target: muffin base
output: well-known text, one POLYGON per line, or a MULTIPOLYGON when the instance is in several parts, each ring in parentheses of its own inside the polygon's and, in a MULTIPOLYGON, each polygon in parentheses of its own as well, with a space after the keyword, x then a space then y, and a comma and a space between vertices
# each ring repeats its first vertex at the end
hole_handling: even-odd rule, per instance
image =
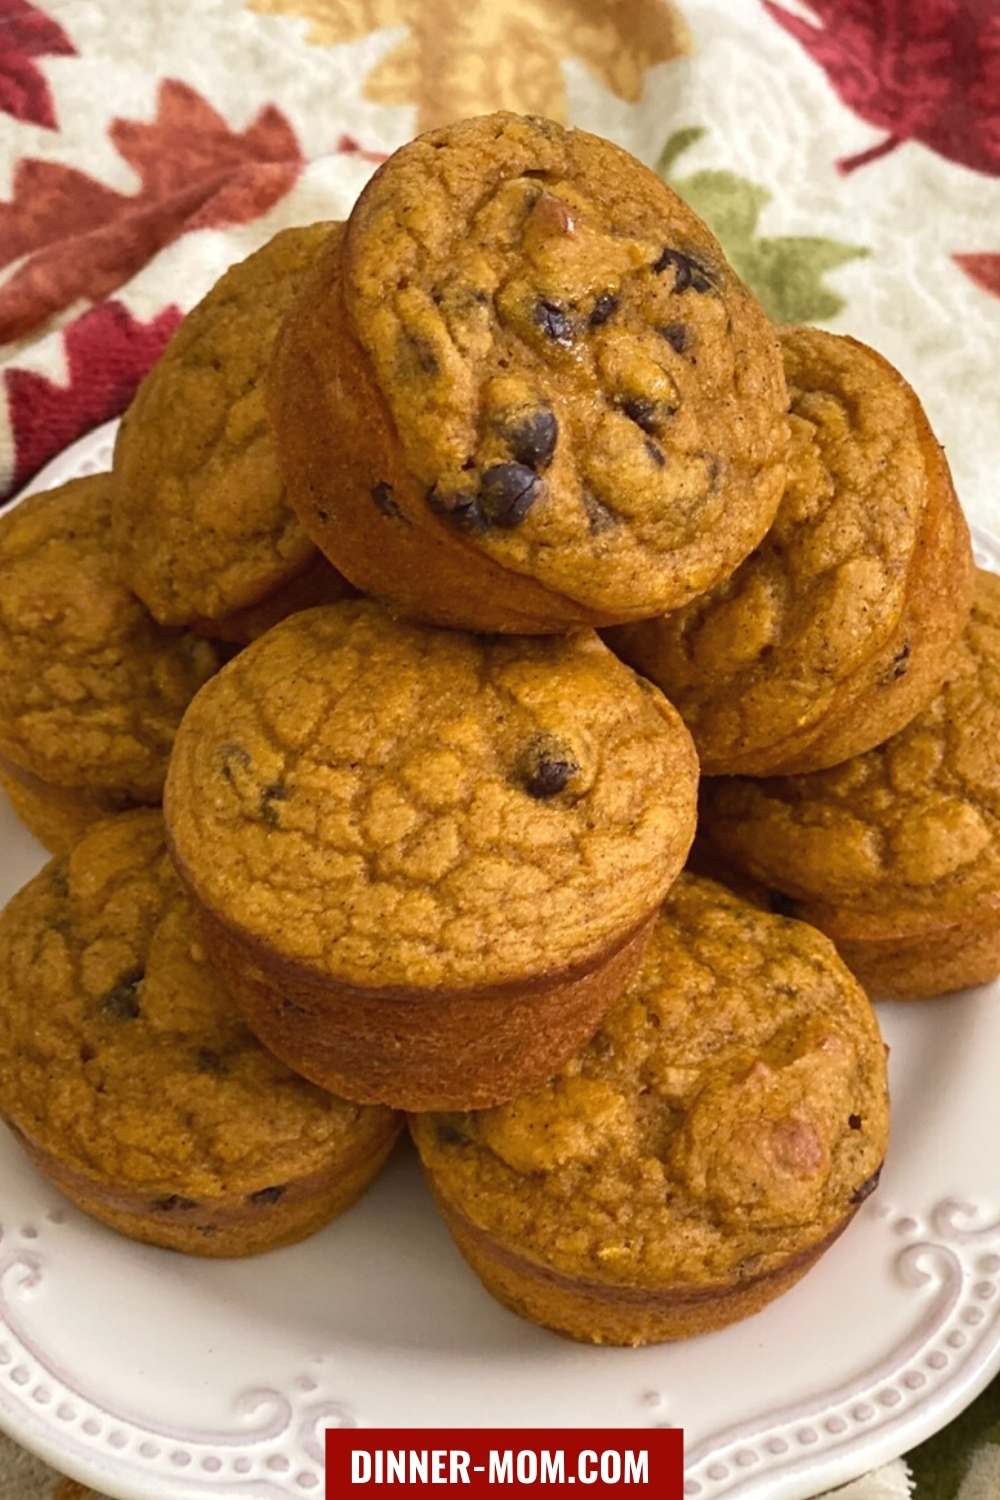
POLYGON ((283 1185, 277 1200, 248 1201, 248 1195, 234 1195, 194 1204, 181 1194, 162 1197, 157 1208, 130 1189, 124 1189, 86 1177, 34 1143, 15 1126, 9 1126, 38 1170, 82 1211, 128 1238, 179 1252, 211 1258, 239 1258, 266 1252, 303 1241, 353 1205, 379 1173, 397 1140, 402 1124, 398 1121, 363 1152, 283 1185))
POLYGON ((92 824, 138 805, 131 800, 74 788, 56 787, 17 768, 5 761, 0 761, 0 786, 5 790, 16 813, 35 838, 53 855, 65 855, 92 824))
POLYGON ((437 1205, 457 1247, 489 1293, 516 1315, 581 1343, 633 1347, 681 1340, 719 1329, 752 1316, 793 1287, 809 1271, 852 1222, 856 1209, 834 1226, 823 1239, 770 1272, 743 1282, 696 1287, 665 1287, 655 1290, 593 1283, 552 1271, 505 1247, 470 1222, 460 1211, 444 1200, 431 1181, 437 1205))
POLYGON ((795 902, 793 914, 823 930, 834 942, 842 958, 873 999, 903 1001, 933 998, 990 982, 1000 974, 1000 898, 994 907, 945 925, 930 912, 926 926, 905 932, 878 931, 877 919, 863 915, 854 922, 846 914, 828 913, 795 902))
POLYGON ((551 1077, 588 1041, 639 968, 656 913, 584 968, 476 990, 362 989, 322 979, 234 930, 199 903, 194 891, 191 897, 200 908, 207 950, 248 1024, 262 1043, 302 1076, 345 1099, 412 1111, 481 1109, 502 1103, 551 1077))
POLYGON ((249 644, 288 616, 303 610, 353 597, 358 593, 349 582, 338 573, 322 554, 317 554, 303 569, 278 588, 257 601, 218 619, 199 618, 192 621, 190 627, 195 633, 216 641, 239 646, 249 644))

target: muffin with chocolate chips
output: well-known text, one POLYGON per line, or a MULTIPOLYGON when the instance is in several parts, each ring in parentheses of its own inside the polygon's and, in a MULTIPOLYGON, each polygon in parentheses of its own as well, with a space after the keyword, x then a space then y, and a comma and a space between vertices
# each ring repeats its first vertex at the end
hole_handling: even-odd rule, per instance
POLYGON ((348 1098, 415 1109, 483 1106, 499 1102, 555 1072, 589 1037, 640 963, 656 909, 683 863, 693 834, 697 769, 689 735, 659 690, 635 678, 589 630, 562 637, 481 637, 398 622, 373 601, 356 601, 295 615, 237 656, 188 710, 172 761, 166 800, 169 837, 178 869, 203 912, 208 947, 255 1033, 297 1071, 348 1098))
POLYGON ((27 827, 53 852, 63 852, 90 824, 122 809, 159 802, 174 732, 191 697, 221 664, 215 646, 187 631, 162 629, 117 578, 111 545, 110 475, 99 473, 29 497, 0 518, 0 782, 27 827))
POLYGON ((856 340, 809 328, 788 328, 780 333, 790 397, 792 442, 783 501, 767 538, 731 577, 677 613, 610 631, 608 641, 627 661, 658 683, 676 704, 691 729, 705 774, 798 774, 837 764, 891 737, 925 707, 940 685, 968 614, 974 576, 969 536, 944 457, 914 392, 888 361, 856 340))
POLYGON ((91 829, 66 857, 51 861, 10 903, 0 918, 0 1111, 41 1171, 84 1211, 134 1239, 205 1256, 243 1256, 298 1241, 350 1206, 377 1173, 398 1134, 398 1117, 387 1110, 349 1105, 297 1077, 261 1047, 240 1020, 202 949, 193 913, 166 855, 160 812, 148 809, 105 821, 91 829))
POLYGON ((113 474, 113 532, 122 577, 162 625, 188 626, 214 639, 244 643, 293 611, 346 596, 354 591, 318 552, 293 513, 281 476, 265 407, 264 376, 277 328, 300 288, 308 267, 327 240, 340 235, 340 225, 321 223, 284 230, 248 258, 230 268, 187 317, 142 385, 124 418, 115 447, 113 474))
POLYGON ((641 1345, 702 1334, 755 1313, 798 1281, 841 1233, 876 1186, 887 1145, 888 1109, 885 1052, 872 1008, 827 939, 804 924, 768 915, 709 881, 684 874, 663 906, 640 974, 582 1053, 546 1085, 492 1111, 415 1116, 410 1127, 441 1210, 462 1252, 490 1292, 520 1316, 593 1344, 641 1345))
POLYGON ((275 430, 292 500, 309 534, 354 583, 423 621, 470 629, 530 633, 640 619, 680 607, 727 576, 761 539, 774 515, 783 485, 787 400, 776 338, 706 227, 655 175, 608 141, 539 118, 499 114, 437 129, 401 149, 376 174, 355 205, 342 242, 332 240, 317 259, 278 340, 271 382, 275 430))
POLYGON ((701 833, 721 860, 770 887, 775 901, 828 933, 851 968, 875 997, 913 999, 938 995, 988 981, 1000 973, 1000 577, 979 570, 971 618, 952 661, 947 680, 930 705, 907 728, 882 745, 836 767, 801 777, 715 779, 705 782, 701 833))

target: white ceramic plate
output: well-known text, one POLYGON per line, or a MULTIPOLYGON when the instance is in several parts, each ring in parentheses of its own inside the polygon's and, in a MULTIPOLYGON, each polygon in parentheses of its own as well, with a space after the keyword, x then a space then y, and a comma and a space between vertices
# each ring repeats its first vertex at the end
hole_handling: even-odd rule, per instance
MULTIPOLYGON (((123 1500, 191 1500, 206 1495, 272 1500, 322 1494, 322 1429, 328 1425, 684 1426, 687 1436, 687 1495, 702 1500, 803 1500, 907 1450, 955 1415, 1000 1368, 1000 1103, 995 1059, 1000 1057, 1000 984, 944 1000, 880 1010, 891 1053, 895 1135, 882 1185, 850 1230, 797 1289, 750 1322, 685 1344, 630 1352, 579 1347, 521 1322, 489 1299, 450 1243, 405 1149, 357 1209, 306 1244, 247 1262, 201 1262, 133 1244, 79 1215, 27 1165, 11 1138, 0 1134, 0 1427, 63 1471, 123 1500)), ((40 866, 44 855, 3 803, 0 807, 0 899, 5 900, 40 866)), ((34 489, 109 465, 110 425, 77 445, 38 477, 34 489)), ((980 541, 980 559, 1000 571, 1000 542, 980 541)))

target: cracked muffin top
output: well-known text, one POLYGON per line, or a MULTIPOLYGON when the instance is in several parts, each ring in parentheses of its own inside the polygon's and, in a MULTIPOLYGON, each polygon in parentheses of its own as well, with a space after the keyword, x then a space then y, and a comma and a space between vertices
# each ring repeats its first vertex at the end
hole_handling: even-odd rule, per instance
POLYGON ((929 707, 906 728, 883 745, 834 768, 800 777, 705 782, 702 829, 721 856, 818 913, 832 907, 858 909, 877 922, 889 916, 896 928, 904 925, 909 912, 919 930, 929 915, 972 911, 978 903, 995 909, 1000 902, 1000 577, 979 569, 971 618, 956 650, 949 678, 929 707))
POLYGON ((710 881, 684 874, 673 887, 658 919, 642 971, 581 1055, 549 1084, 502 1107, 475 1113, 413 1116, 410 1128, 439 1193, 475 1225, 505 1245, 566 1275, 635 1286, 714 1285, 764 1274, 826 1238, 874 1188, 887 1146, 888 1104, 884 1047, 871 1005, 826 938, 804 924, 762 912, 710 881))
POLYGON ((161 813, 142 809, 98 824, 66 857, 52 861, 12 900, 0 918, 0 1113, 43 1150, 82 1172, 149 1194, 182 1178, 194 1198, 276 1192, 289 1180, 329 1166, 332 1154, 362 1155, 389 1122, 389 1111, 346 1103, 305 1082, 265 1050, 242 1024, 198 943, 194 915, 165 851, 161 813))
POLYGON ((661 619, 624 627, 608 636, 614 648, 663 687, 691 727, 706 774, 809 771, 848 758, 887 738, 923 708, 943 678, 952 646, 967 618, 973 568, 968 536, 943 456, 911 388, 884 358, 852 339, 809 328, 787 328, 780 335, 790 399, 791 444, 785 493, 768 536, 731 577, 684 609, 661 619))
POLYGON ((336 225, 321 223, 282 231, 256 253, 229 269, 187 317, 140 388, 125 417, 116 442, 113 470, 114 538, 123 578, 162 624, 192 624, 211 635, 211 623, 260 600, 295 577, 316 556, 314 548, 288 502, 266 413, 263 382, 273 340, 312 260, 336 225))
POLYGON ((111 544, 109 474, 74 480, 53 490, 31 496, 0 518, 0 757, 48 783, 64 787, 115 792, 141 802, 159 801, 174 732, 191 697, 220 665, 214 646, 191 634, 159 627, 116 577, 111 544))
POLYGON ((435 130, 402 148, 374 175, 350 217, 342 251, 342 292, 351 331, 367 356, 402 450, 409 480, 391 497, 403 524, 446 531, 465 547, 580 604, 583 620, 629 619, 679 606, 729 573, 766 532, 780 497, 786 436, 786 396, 777 342, 756 304, 701 221, 655 174, 606 140, 546 120, 500 113, 435 130))
POLYGON ((242 652, 190 706, 172 760, 166 797, 169 838, 182 875, 213 914, 287 960, 351 986, 468 989, 588 966, 626 939, 656 908, 682 864, 693 834, 697 767, 689 735, 660 691, 633 676, 589 630, 565 637, 499 638, 440 631, 396 621, 371 601, 355 601, 294 615, 242 652))

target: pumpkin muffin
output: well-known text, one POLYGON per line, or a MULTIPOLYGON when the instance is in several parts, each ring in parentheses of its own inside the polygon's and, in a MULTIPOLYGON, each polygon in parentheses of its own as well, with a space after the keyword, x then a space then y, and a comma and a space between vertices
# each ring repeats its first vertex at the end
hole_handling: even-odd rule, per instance
POLYGON ((979 570, 971 619, 956 651, 949 678, 928 709, 888 742, 835 768, 800 777, 705 782, 701 832, 723 860, 772 888, 781 907, 826 931, 859 979, 875 997, 911 999, 936 995, 988 981, 1000 973, 1000 577, 979 570))
POLYGON ((415 1116, 410 1126, 443 1215, 462 1252, 492 1294, 523 1317, 589 1343, 640 1345, 698 1335, 755 1313, 794 1284, 836 1239, 877 1184, 889 1134, 885 1052, 871 1005, 825 938, 804 924, 766 914, 711 882, 684 874, 663 905, 640 975, 583 1052, 546 1085, 495 1110, 415 1116))
POLYGON ((54 860, 14 898, 0 918, 0 1111, 41 1171, 84 1211, 134 1239, 205 1256, 242 1256, 298 1241, 350 1206, 377 1173, 398 1133, 398 1118, 387 1110, 364 1108, 336 1099, 296 1076, 258 1044, 239 1018, 201 947, 193 913, 166 855, 160 811, 144 810, 107 820, 91 829, 68 855, 54 860))
POLYGON ((141 386, 123 420, 115 446, 113 473, 113 531, 122 577, 162 625, 186 625, 213 638, 244 642, 294 609, 335 600, 353 591, 328 564, 324 566, 287 500, 265 409, 263 377, 279 323, 299 290, 312 259, 338 226, 323 223, 282 231, 260 250, 231 268, 188 315, 141 386))
POLYGON ((783 486, 787 400, 776 338, 705 225, 656 175, 608 141, 538 118, 501 113, 433 130, 395 153, 360 194, 342 241, 331 240, 318 257, 278 340, 272 380, 272 414, 290 494, 306 528, 334 564, 361 589, 426 622, 479 630, 534 633, 641 618, 679 607, 729 574, 766 533, 783 486))
POLYGON ((159 802, 174 732, 190 699, 220 664, 215 647, 189 632, 161 628, 117 579, 111 550, 109 476, 100 473, 30 497, 0 517, 0 779, 28 827, 54 852, 64 851, 91 822, 128 807, 159 802))
POLYGON ((656 910, 683 862, 694 831, 697 767, 690 736, 659 690, 638 680, 589 630, 565 637, 479 637, 399 622, 372 601, 355 601, 294 615, 239 654, 190 705, 172 759, 165 802, 170 842, 180 873, 204 911, 207 943, 252 1028, 265 1044, 306 1077, 348 1098, 416 1109, 493 1105, 555 1072, 590 1036, 640 962, 656 910))
POLYGON ((787 328, 780 335, 791 402, 792 441, 785 492, 774 524, 764 541, 730 578, 677 613, 608 633, 613 649, 665 690, 690 726, 705 774, 796 774, 836 764, 892 736, 926 705, 943 680, 952 649, 968 617, 974 572, 969 536, 944 455, 911 388, 886 360, 856 340, 809 328, 787 328))

